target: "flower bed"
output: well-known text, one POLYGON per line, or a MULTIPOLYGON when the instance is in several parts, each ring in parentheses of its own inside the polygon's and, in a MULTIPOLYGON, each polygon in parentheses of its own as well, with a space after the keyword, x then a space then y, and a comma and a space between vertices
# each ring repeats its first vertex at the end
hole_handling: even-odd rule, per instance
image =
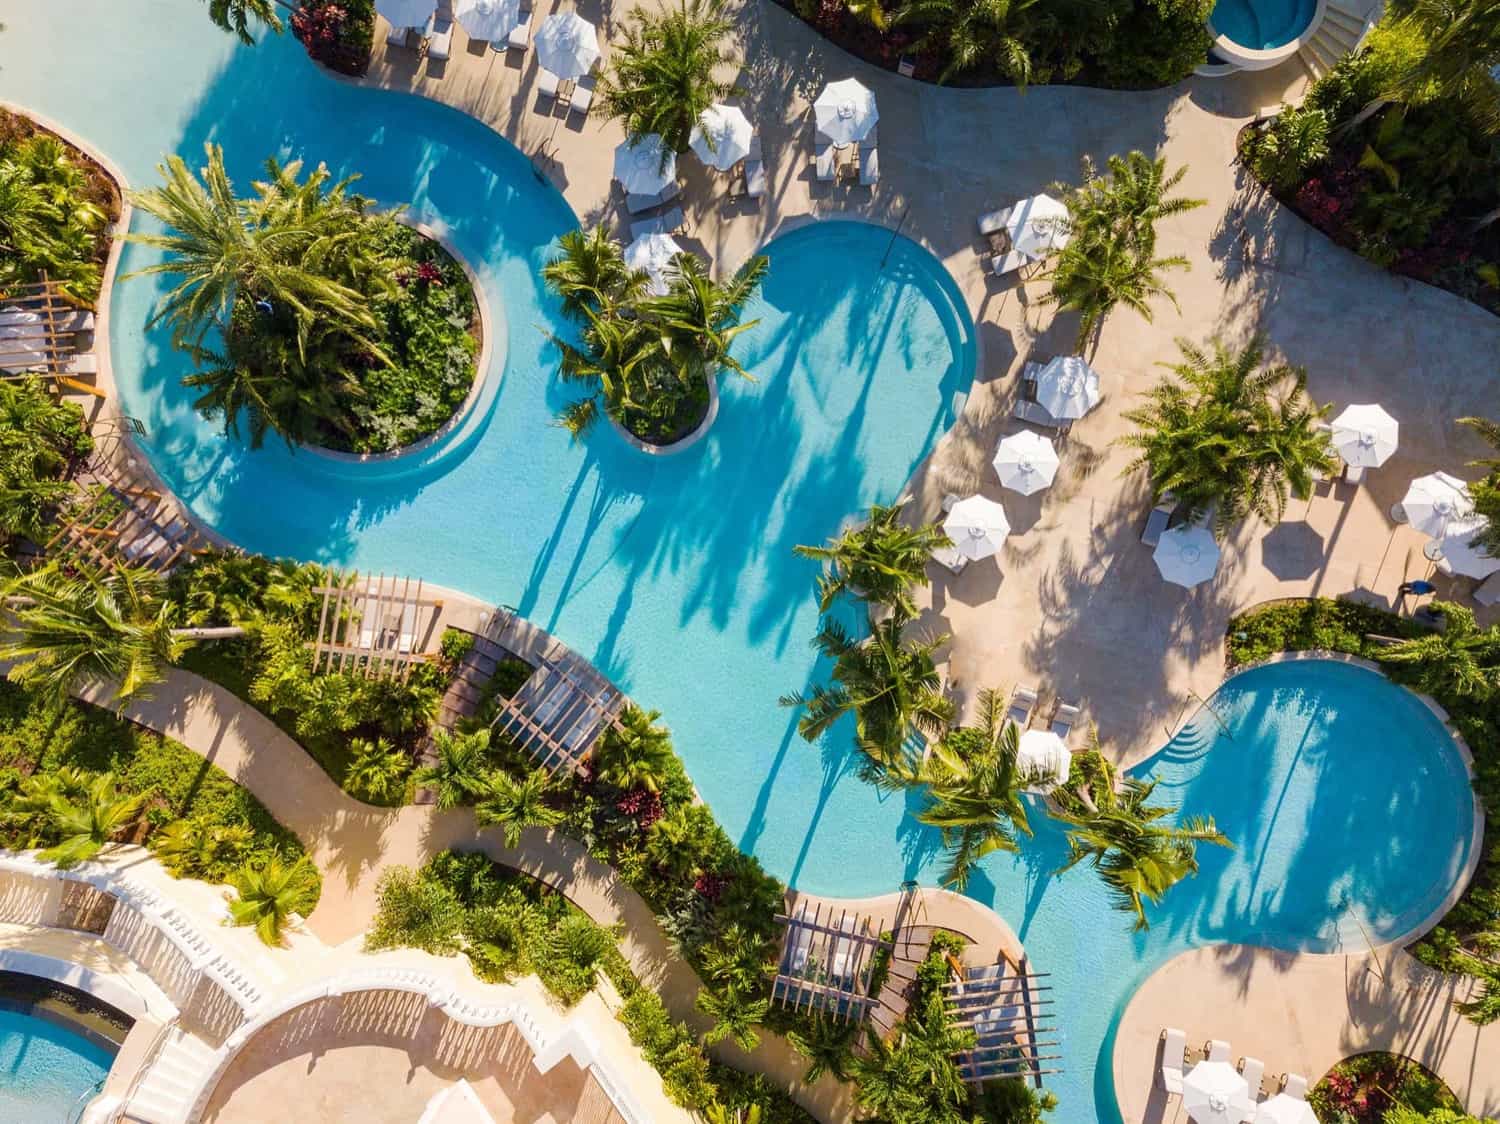
POLYGON ((1308 1099, 1322 1124, 1383 1124, 1389 1111, 1400 1105, 1425 1115, 1440 1109, 1461 1112, 1463 1107, 1442 1080, 1417 1062, 1397 1054, 1373 1052, 1353 1056, 1335 1065, 1310 1092, 1308 1099))
POLYGON ((305 0, 291 16, 292 30, 311 58, 337 72, 354 76, 364 75, 372 52, 375 13, 373 0, 305 0))

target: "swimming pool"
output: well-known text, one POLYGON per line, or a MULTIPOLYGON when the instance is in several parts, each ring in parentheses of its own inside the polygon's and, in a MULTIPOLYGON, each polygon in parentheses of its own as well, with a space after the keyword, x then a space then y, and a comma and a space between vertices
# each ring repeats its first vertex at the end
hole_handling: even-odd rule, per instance
POLYGON ((1310 28, 1318 10, 1318 0, 1217 0, 1209 19, 1211 29, 1216 35, 1225 37, 1234 44, 1252 51, 1271 51, 1291 45, 1310 28))
MULTIPOLYGON (((479 275, 504 369, 490 412, 423 455, 368 469, 272 447, 248 456, 195 416, 178 380, 185 366, 161 334, 141 330, 156 290, 144 279, 116 286, 110 330, 120 398, 147 424, 152 462, 199 515, 248 548, 424 576, 515 607, 594 660, 644 703, 662 708, 697 785, 731 834, 775 873, 814 893, 887 893, 906 877, 932 882, 940 866, 936 837, 907 818, 907 799, 882 796, 855 780, 847 730, 837 728, 822 747, 804 745, 776 697, 824 677, 807 643, 816 629, 812 564, 792 557, 791 545, 821 541, 870 501, 891 501, 961 408, 975 368, 974 326, 951 276, 917 244, 861 224, 820 222, 780 236, 767 248, 773 264, 741 355, 758 381, 726 380, 719 418, 704 442, 672 458, 638 455, 605 428, 578 446, 550 426, 559 397, 540 326, 556 322, 556 309, 535 279, 552 239, 576 221, 559 195, 533 178, 527 159, 481 125, 431 102, 339 84, 318 73, 290 40, 241 49, 209 24, 196 0, 59 1, 6 8, 0 97, 30 105, 91 140, 140 185, 165 150, 195 156, 209 137, 225 145, 230 174, 245 183, 266 153, 302 154, 366 174, 360 189, 385 200, 413 200, 416 216, 440 226, 479 275), (64 41, 76 66, 50 66, 51 43, 64 41), (162 52, 171 52, 172 82, 160 81, 162 52)), ((1204 942, 1262 940, 1288 947, 1329 947, 1350 938, 1342 894, 1367 915, 1376 940, 1429 909, 1468 850, 1467 822, 1454 818, 1468 787, 1425 757, 1447 736, 1415 699, 1358 668, 1303 664, 1264 668, 1236 679, 1213 702, 1230 735, 1202 714, 1147 765, 1165 797, 1213 814, 1242 847, 1229 855, 1205 848, 1202 874, 1172 894, 1149 935, 1132 934, 1088 870, 1052 878, 1065 850, 1062 834, 1038 816, 1038 837, 1020 858, 994 857, 970 889, 1012 921, 1055 987, 1064 1042, 1061 1121, 1113 1118, 1107 1035, 1136 984, 1173 953, 1204 942), (1394 802, 1405 823, 1374 816, 1380 798, 1394 802), (1417 768, 1432 770, 1432 787, 1403 786, 1417 768), (1385 835, 1351 831, 1379 821, 1385 835)), ((133 247, 126 269, 150 259, 133 247)))
POLYGON ((25 1121, 29 1124, 71 1124, 72 1115, 92 1088, 106 1076, 114 1060, 114 1052, 69 1029, 54 1019, 9 1008, 0 1002, 0 1121, 25 1121))

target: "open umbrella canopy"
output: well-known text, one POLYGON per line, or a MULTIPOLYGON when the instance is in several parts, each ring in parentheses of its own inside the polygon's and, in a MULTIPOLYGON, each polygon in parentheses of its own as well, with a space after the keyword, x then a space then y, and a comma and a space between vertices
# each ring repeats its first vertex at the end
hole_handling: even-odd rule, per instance
POLYGON ((1435 536, 1442 535, 1447 524, 1453 520, 1465 518, 1473 513, 1473 504, 1465 482, 1445 472, 1436 472, 1413 480, 1402 500, 1401 505, 1411 526, 1424 534, 1435 536))
POLYGON ((813 105, 818 129, 836 145, 845 145, 858 142, 866 137, 878 120, 878 111, 873 93, 857 80, 851 78, 829 83, 813 105))
POLYGON ((1030 495, 1048 486, 1054 480, 1059 464, 1058 454, 1051 442, 1036 432, 1027 430, 1009 435, 1000 441, 993 459, 993 464, 1003 486, 1024 495, 1030 495))
POLYGON ((1018 743, 1016 765, 1018 774, 1029 782, 1029 791, 1045 791, 1068 780, 1071 764, 1071 754, 1060 736, 1048 730, 1030 729, 1021 733, 1018 743))
POLYGON ((997 554, 1011 528, 1002 505, 982 496, 974 495, 960 501, 953 506, 942 526, 957 551, 972 562, 997 554))
POLYGON ((1319 1124, 1317 1117, 1306 1100, 1289 1096, 1284 1093, 1280 1093, 1259 1105, 1254 1120, 1254 1124, 1319 1124))
POLYGON ((1218 544, 1205 526, 1185 525, 1167 531, 1162 534, 1152 557, 1165 581, 1191 588, 1212 577, 1216 571, 1220 555, 1218 544))
POLYGON ((1244 1103, 1248 1094, 1248 1082, 1226 1061, 1203 1061, 1196 1065, 1184 1078, 1183 1104, 1192 1120, 1200 1124, 1239 1124, 1244 1103))
POLYGON ((1331 423, 1333 446, 1346 464, 1357 467, 1379 467, 1394 453, 1398 445, 1399 423, 1378 404, 1354 404, 1345 408, 1331 423))
POLYGON ((408 27, 424 25, 429 16, 433 15, 436 7, 435 0, 376 0, 375 7, 378 13, 388 20, 395 27, 408 27))
POLYGON ((1033 259, 1041 259, 1066 246, 1070 237, 1069 212, 1063 203, 1044 193, 1023 200, 1013 206, 1006 227, 1013 249, 1033 259))
POLYGON ((1500 558, 1492 557, 1471 544, 1474 536, 1489 526, 1489 520, 1473 515, 1448 521, 1440 536, 1435 536, 1437 564, 1443 572, 1476 578, 1484 578, 1500 570, 1500 558))
POLYGON ((1080 355, 1055 357, 1047 363, 1037 377, 1037 401, 1054 418, 1060 420, 1074 420, 1082 417, 1099 403, 1101 396, 1099 375, 1080 355))
POLYGON ((675 154, 665 150, 663 138, 657 134, 647 134, 634 144, 627 140, 616 147, 614 153, 614 176, 628 193, 650 195, 657 194, 676 179, 675 154))
POLYGON ((683 252, 681 247, 669 234, 652 233, 636 238, 623 251, 625 263, 633 270, 643 270, 651 277, 647 289, 654 295, 664 295, 668 290, 666 272, 673 258, 679 253, 683 252))
POLYGON ((576 79, 588 73, 600 55, 596 31, 593 24, 571 11, 550 15, 535 33, 534 42, 539 65, 562 79, 576 79))
POLYGON ((706 165, 721 171, 728 171, 748 155, 753 134, 753 128, 743 112, 737 107, 714 103, 701 115, 690 136, 690 147, 697 157, 706 165))
POLYGON ((455 0, 453 8, 455 17, 472 39, 493 41, 505 39, 520 21, 520 0, 455 0))

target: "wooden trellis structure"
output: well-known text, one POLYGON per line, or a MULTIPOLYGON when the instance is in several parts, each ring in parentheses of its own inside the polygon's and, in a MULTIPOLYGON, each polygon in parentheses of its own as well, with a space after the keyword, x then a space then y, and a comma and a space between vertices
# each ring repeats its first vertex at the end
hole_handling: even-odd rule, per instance
POLYGON ((61 387, 103 398, 105 392, 78 377, 97 374, 97 361, 91 353, 78 353, 76 344, 79 333, 93 331, 95 321, 94 314, 71 303, 55 283, 45 279, 37 283, 15 287, 0 295, 0 378, 15 379, 39 375, 53 379, 61 387))
POLYGON ((506 736, 538 765, 552 772, 577 770, 607 726, 617 723, 617 715, 626 702, 621 692, 586 662, 567 649, 553 652, 512 698, 503 700, 491 727, 506 736))
POLYGON ((772 1000, 794 1010, 819 1010, 842 1023, 861 1024, 877 1001, 870 995, 871 969, 878 950, 892 947, 894 942, 882 938, 873 930, 872 919, 840 910, 836 917, 831 906, 825 916, 823 903, 818 903, 810 916, 805 906, 792 916, 778 915, 775 919, 787 928, 772 988, 772 1000))
POLYGON ((434 636, 443 601, 425 597, 422 579, 388 577, 383 573, 373 578, 351 572, 330 585, 314 590, 323 596, 313 658, 313 672, 352 672, 368 678, 407 678, 412 665, 429 659, 425 651, 434 636))
POLYGON ((1053 1052, 1060 1044, 1046 1010, 1054 1001, 1043 994, 1052 988, 1040 982, 1048 974, 1031 972, 1024 956, 1018 966, 1005 962, 978 968, 968 968, 944 985, 944 999, 956 1025, 974 1030, 978 1040, 974 1048, 958 1056, 959 1068, 966 1081, 975 1084, 998 1078, 1031 1078, 1040 1088, 1042 1075, 1059 1073, 1061 1053, 1053 1052))

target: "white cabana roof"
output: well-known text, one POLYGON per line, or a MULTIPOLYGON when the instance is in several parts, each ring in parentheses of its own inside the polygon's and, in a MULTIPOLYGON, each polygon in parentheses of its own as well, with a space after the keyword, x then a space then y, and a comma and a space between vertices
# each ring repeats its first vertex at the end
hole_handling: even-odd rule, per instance
POLYGON ((543 22, 533 38, 539 66, 564 79, 576 79, 588 73, 600 55, 596 30, 593 24, 579 16, 575 11, 554 13, 543 22))
POLYGON ((1346 464, 1361 468, 1379 467, 1397 450, 1399 437, 1399 422, 1377 404, 1354 404, 1345 408, 1331 423, 1333 447, 1346 464))
POLYGON ((436 8, 435 0, 376 0, 375 7, 378 13, 388 20, 392 25, 399 28, 425 25, 428 18, 433 15, 436 8))
POLYGON ((754 130, 742 110, 737 107, 717 103, 712 105, 701 115, 690 136, 690 146, 695 155, 707 166, 723 171, 731 169, 748 155, 754 130))
POLYGON ((616 147, 614 151, 613 175, 627 192, 632 194, 653 195, 662 190, 676 178, 675 154, 666 151, 664 139, 659 134, 647 134, 633 144, 627 140, 616 147))
POLYGON ((1062 738, 1049 730, 1030 729, 1021 733, 1018 744, 1017 759, 1017 772, 1029 782, 1028 791, 1044 792, 1067 781, 1071 765, 1071 755, 1062 738))
POLYGON ((1036 400, 1054 418, 1061 420, 1074 420, 1082 417, 1097 405, 1101 397, 1099 374, 1081 356, 1056 356, 1048 362, 1037 376, 1036 400))
POLYGON ((1435 536, 1443 533, 1446 525, 1453 520, 1465 518, 1473 513, 1473 504, 1465 481, 1440 471, 1415 479, 1400 502, 1411 526, 1422 533, 1435 536))
POLYGON ((1024 430, 1007 436, 999 442, 992 463, 1003 486, 1024 495, 1030 495, 1049 486, 1054 479, 1059 465, 1058 455, 1051 441, 1034 431, 1024 430))
POLYGON ((1069 212, 1064 204, 1046 194, 1039 194, 1023 200, 1014 205, 1006 225, 1013 249, 1033 259, 1041 259, 1066 246, 1070 238, 1069 212))
POLYGON ((1002 504, 976 494, 956 503, 944 521, 943 528, 959 553, 971 561, 981 560, 997 553, 1011 528, 1002 504))
POLYGON ((856 79, 850 78, 829 83, 813 105, 818 129, 838 146, 857 142, 865 138, 878 121, 879 115, 874 94, 856 79))
POLYGON ((1219 546, 1208 529, 1200 525, 1184 525, 1167 531, 1162 534, 1152 557, 1165 581, 1191 588, 1212 577, 1216 571, 1220 555, 1219 546))
POLYGON ((1433 537, 1440 556, 1434 561, 1443 572, 1475 578, 1484 578, 1500 570, 1500 558, 1490 556, 1471 544, 1473 537, 1488 526, 1488 520, 1479 516, 1469 516, 1448 522, 1441 535, 1433 537))
POLYGON ((1199 1124, 1239 1124, 1248 1092, 1248 1083, 1233 1066, 1224 1061, 1204 1061, 1197 1064, 1184 1078, 1183 1105, 1191 1119, 1199 1124))

